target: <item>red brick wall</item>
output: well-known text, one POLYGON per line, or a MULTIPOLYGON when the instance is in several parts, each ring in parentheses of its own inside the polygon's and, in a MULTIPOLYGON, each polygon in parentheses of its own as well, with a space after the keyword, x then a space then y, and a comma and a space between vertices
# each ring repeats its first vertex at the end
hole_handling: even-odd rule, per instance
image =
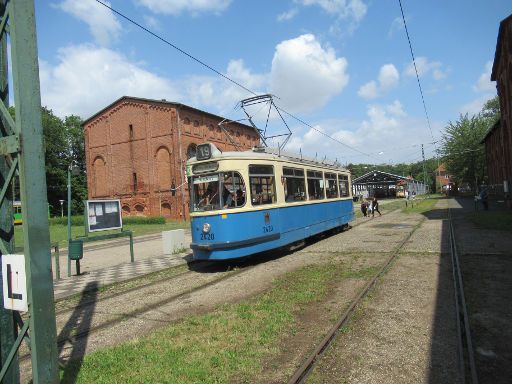
MULTIPOLYGON (((89 199, 102 198, 121 199, 124 215, 165 216, 175 219, 188 219, 188 191, 186 183, 172 196, 169 185, 174 182, 176 187, 185 182, 185 169, 188 146, 212 141, 220 150, 236 150, 218 126, 221 118, 187 107, 165 102, 123 98, 84 124, 89 199)), ((227 126, 228 131, 239 148, 244 150, 259 144, 259 137, 253 128, 237 123, 232 123, 227 126)))
POLYGON ((509 17, 502 22, 500 30, 501 35, 496 48, 496 53, 493 71, 495 78, 500 104, 501 119, 500 125, 496 128, 486 137, 485 142, 487 169, 490 187, 498 193, 503 193, 504 181, 508 182, 509 194, 512 190, 512 19, 509 17))

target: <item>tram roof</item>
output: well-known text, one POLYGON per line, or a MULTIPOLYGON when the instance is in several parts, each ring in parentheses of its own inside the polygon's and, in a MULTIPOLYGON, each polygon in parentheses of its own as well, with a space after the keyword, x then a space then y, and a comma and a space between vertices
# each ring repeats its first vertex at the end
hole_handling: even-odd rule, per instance
MULTIPOLYGON (((216 148, 213 144, 209 143, 218 151, 214 150, 210 159, 204 161, 209 161, 217 159, 248 159, 288 161, 301 164, 325 168, 340 171, 349 172, 348 170, 336 162, 318 161, 317 159, 303 156, 300 154, 296 154, 277 150, 277 149, 265 147, 254 147, 250 150, 244 151, 230 151, 222 152, 216 148)), ((196 157, 191 157, 188 162, 193 162, 197 161, 196 157)))

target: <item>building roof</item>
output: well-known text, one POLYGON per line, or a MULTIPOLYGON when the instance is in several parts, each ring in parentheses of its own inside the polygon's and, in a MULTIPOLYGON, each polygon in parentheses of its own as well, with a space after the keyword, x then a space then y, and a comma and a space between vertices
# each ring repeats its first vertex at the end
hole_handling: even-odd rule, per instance
POLYGON ((491 78, 492 81, 496 81, 497 77, 497 68, 499 64, 501 53, 501 46, 503 42, 504 35, 506 27, 511 28, 512 26, 512 15, 511 15, 501 21, 498 34, 494 60, 492 69, 491 78))
POLYGON ((494 130, 499 128, 501 124, 501 119, 498 119, 486 132, 483 138, 480 142, 480 144, 485 144, 485 142, 487 139, 487 138, 494 130))
POLYGON ((399 181, 402 180, 410 181, 414 181, 414 179, 381 171, 373 170, 353 180, 353 184, 381 183, 382 184, 394 184, 399 181))
MULTIPOLYGON (((226 118, 204 111, 200 110, 196 108, 180 103, 168 101, 164 99, 160 100, 149 99, 129 96, 122 96, 87 119, 81 124, 84 126, 102 114, 109 109, 120 103, 124 101, 131 101, 148 103, 157 104, 169 105, 173 106, 177 108, 185 108, 199 113, 204 114, 217 119, 223 120, 226 118)), ((256 129, 249 125, 241 123, 237 121, 237 123, 249 129, 256 131, 256 129)))

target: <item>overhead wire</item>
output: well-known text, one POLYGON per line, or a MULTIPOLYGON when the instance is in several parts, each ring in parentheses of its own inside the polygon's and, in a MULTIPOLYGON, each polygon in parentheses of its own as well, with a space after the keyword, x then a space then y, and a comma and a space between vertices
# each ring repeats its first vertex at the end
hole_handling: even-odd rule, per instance
MULTIPOLYGON (((168 40, 155 33, 129 17, 100 0, 95 0, 95 1, 113 12, 129 22, 135 25, 149 34, 173 48, 189 58, 210 70, 230 82, 251 94, 257 96, 257 93, 248 88, 199 59, 179 47, 168 40)), ((276 106, 280 111, 297 121, 308 127, 339 144, 354 151, 371 158, 378 159, 372 155, 351 146, 331 136, 301 119, 298 117, 280 107, 276 106)))

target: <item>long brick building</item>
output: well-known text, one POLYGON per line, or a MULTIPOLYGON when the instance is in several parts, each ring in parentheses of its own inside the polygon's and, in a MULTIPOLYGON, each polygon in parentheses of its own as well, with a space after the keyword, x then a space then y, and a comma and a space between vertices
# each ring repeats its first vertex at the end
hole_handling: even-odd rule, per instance
POLYGON ((500 23, 494 60, 491 77, 491 81, 496 81, 496 85, 500 103, 501 118, 487 133, 483 141, 485 145, 486 159, 489 182, 492 191, 499 195, 504 194, 507 199, 507 203, 510 208, 511 202, 509 199, 512 186, 512 75, 512 14, 500 23))
POLYGON ((188 187, 186 183, 185 165, 188 158, 194 156, 196 145, 205 142, 213 142, 221 150, 249 149, 260 142, 258 133, 253 127, 235 122, 230 123, 226 126, 230 139, 218 125, 224 118, 178 103, 123 96, 88 119, 83 123, 87 169, 88 199, 116 198, 121 200, 123 215, 163 216, 175 219, 188 219, 188 187), (171 193, 171 188, 176 188, 175 194, 171 193))

